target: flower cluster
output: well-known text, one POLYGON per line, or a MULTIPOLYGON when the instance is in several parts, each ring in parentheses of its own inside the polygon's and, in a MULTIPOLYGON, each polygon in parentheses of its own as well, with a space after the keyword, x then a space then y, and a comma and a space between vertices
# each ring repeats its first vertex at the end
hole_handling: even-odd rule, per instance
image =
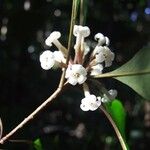
MULTIPOLYGON (((52 32, 47 39, 46 38, 45 44, 50 47, 54 44, 58 50, 53 52, 49 50, 44 51, 40 56, 40 60, 41 66, 43 69, 48 70, 55 66, 56 67, 66 68, 66 72, 65 77, 68 80, 66 81, 72 85, 80 84, 84 85, 89 76, 93 76, 97 75, 102 74, 102 72, 105 67, 110 67, 112 64, 113 59, 114 61, 114 54, 108 47, 110 42, 108 38, 102 34, 101 33, 97 33, 94 38, 97 42, 97 44, 93 50, 90 50, 90 48, 85 41, 85 38, 89 36, 90 35, 90 31, 89 27, 85 26, 75 25, 73 30, 73 34, 76 38, 76 39, 74 47, 74 57, 70 59, 68 65, 66 64, 67 50, 59 41, 58 39, 61 37, 61 33, 57 31, 52 32)), ((116 91, 112 90, 108 91, 109 95, 110 95, 109 98, 108 98, 105 93, 102 97, 93 95, 90 94, 89 90, 83 88, 85 93, 86 90, 85 98, 82 99, 81 102, 80 108, 84 111, 92 110, 90 111, 92 111, 97 109, 101 104, 101 102, 106 102, 110 100, 108 99, 114 99, 116 97, 117 93, 116 91)))
POLYGON ((110 101, 111 100, 115 99, 117 95, 117 91, 112 89, 107 92, 109 93, 107 93, 108 95, 104 94, 101 98, 101 96, 96 96, 92 94, 90 94, 89 88, 87 84, 85 83, 84 82, 83 87, 85 98, 82 99, 81 102, 80 108, 84 111, 90 111, 88 110, 93 111, 97 109, 98 109, 101 104, 101 103, 105 103, 110 101))

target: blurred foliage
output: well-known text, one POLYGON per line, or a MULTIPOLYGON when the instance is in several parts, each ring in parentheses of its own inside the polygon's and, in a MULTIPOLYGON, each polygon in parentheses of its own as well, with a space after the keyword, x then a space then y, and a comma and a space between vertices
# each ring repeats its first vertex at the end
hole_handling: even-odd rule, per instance
POLYGON ((125 123, 126 113, 122 104, 120 100, 114 99, 113 101, 105 104, 106 109, 109 113, 113 120, 116 124, 116 125, 118 128, 121 134, 125 141, 126 138, 125 135, 126 135, 125 132, 125 123))
POLYGON ((39 138, 37 139, 33 142, 34 146, 35 149, 38 150, 43 150, 41 140, 39 138))
MULTIPOLYGON (((45 49, 49 49, 44 45, 44 41, 51 31, 58 30, 62 33, 61 42, 67 46, 67 41, 69 29, 71 8, 71 0, 66 0, 0 0, 0 79, 0 92, 0 116, 3 122, 4 134, 8 132, 21 121, 38 106, 56 89, 61 71, 45 71, 40 68, 39 60, 39 54, 45 49)), ((12 139, 24 139, 34 141, 39 136, 45 150, 61 150, 66 149, 77 150, 75 149, 87 150, 96 149, 112 150, 120 149, 119 143, 111 126, 102 113, 98 112, 82 112, 79 107, 81 98, 83 97, 83 93, 77 89, 73 89, 71 86, 65 91, 34 119, 12 137, 12 139)), ((111 39, 111 48, 116 54, 116 58, 112 69, 122 65, 130 59, 140 49, 145 46, 150 45, 150 0, 145 0, 88 0, 87 21, 86 25, 90 27, 92 35, 90 40, 93 41, 93 37, 97 32, 101 32, 106 35, 111 39)), ((150 102, 143 102, 141 98, 132 90, 113 79, 104 81, 107 88, 116 88, 118 91, 118 95, 126 109, 127 113, 127 140, 132 150, 144 150, 149 149, 150 129, 150 102)), ((8 142, 0 147, 4 149, 26 150, 34 148, 28 143, 18 143, 8 142)), ((52 47, 52 50, 56 48, 52 47)))

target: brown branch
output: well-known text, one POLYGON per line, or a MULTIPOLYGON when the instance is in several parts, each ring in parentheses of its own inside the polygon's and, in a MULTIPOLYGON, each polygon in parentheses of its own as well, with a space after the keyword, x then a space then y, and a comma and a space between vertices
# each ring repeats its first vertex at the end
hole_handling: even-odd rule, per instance
MULTIPOLYGON (((67 83, 67 81, 64 85, 65 76, 66 68, 64 68, 62 73, 59 85, 56 91, 45 101, 36 109, 26 118, 20 123, 11 131, 1 139, 0 140, 0 144, 2 144, 10 137, 18 130, 21 128, 28 122, 34 118, 36 114, 37 114, 43 109, 55 98, 59 95, 63 88, 67 83)), ((68 44, 68 52, 67 56, 66 65, 68 65, 70 57, 70 53, 71 49, 72 38, 73 26, 74 26, 77 13, 77 0, 73 0, 72 9, 71 22, 70 26, 70 30, 68 44)))
POLYGON ((0 119, 0 139, 1 139, 3 132, 3 126, 1 118, 0 119))
MULTIPOLYGON (((72 8, 71 19, 70 28, 68 42, 68 49, 67 47, 68 50, 66 62, 66 65, 68 65, 70 57, 71 48, 72 40, 73 26, 74 28, 77 13, 77 4, 76 0, 73 0, 72 4, 72 8)), ((65 76, 66 68, 63 68, 63 72, 60 80, 59 87, 60 89, 62 87, 65 79, 65 76)))
POLYGON ((1 139, 0 140, 0 144, 2 144, 10 137, 18 130, 23 127, 26 123, 33 119, 37 113, 39 113, 42 109, 46 107, 49 102, 50 102, 55 98, 57 98, 55 97, 59 95, 62 90, 62 88, 58 88, 49 98, 45 101, 35 110, 26 118, 20 123, 11 131, 1 139))

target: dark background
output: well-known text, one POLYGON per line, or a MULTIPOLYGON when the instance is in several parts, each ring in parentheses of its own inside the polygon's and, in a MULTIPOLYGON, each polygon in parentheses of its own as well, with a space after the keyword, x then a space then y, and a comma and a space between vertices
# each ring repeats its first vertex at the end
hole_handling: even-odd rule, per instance
MULTIPOLYGON (((56 71, 45 71, 41 69, 39 61, 39 56, 42 51, 47 48, 44 43, 44 41, 51 31, 56 30, 62 32, 61 43, 67 47, 67 42, 70 22, 71 4, 72 0, 0 0, 0 116, 3 122, 4 130, 4 135, 12 129, 20 122, 47 98, 52 94, 57 87, 61 72, 60 70, 56 71)), ((103 114, 97 110, 94 112, 82 112, 79 107, 81 98, 83 97, 83 93, 77 88, 72 88, 70 85, 68 89, 41 112, 30 122, 11 137, 11 139, 26 140, 23 144, 9 141, 0 147, 3 149, 16 150, 32 150, 33 146, 29 143, 40 137, 44 150, 77 150, 96 150, 100 149, 105 150, 112 150, 121 149, 117 138, 111 126, 103 114)), ((93 37, 97 32, 101 32, 109 37, 111 41, 110 47, 116 54, 115 60, 111 69, 114 69, 128 61, 141 48, 150 44, 150 0, 89 0, 86 25, 90 27, 91 31, 90 40, 93 41, 93 37)), ((127 112, 126 132, 128 142, 132 150, 149 150, 150 128, 150 103, 146 102, 131 89, 115 80, 106 80, 105 82, 107 89, 114 88, 118 90, 118 97, 123 103, 127 112)))

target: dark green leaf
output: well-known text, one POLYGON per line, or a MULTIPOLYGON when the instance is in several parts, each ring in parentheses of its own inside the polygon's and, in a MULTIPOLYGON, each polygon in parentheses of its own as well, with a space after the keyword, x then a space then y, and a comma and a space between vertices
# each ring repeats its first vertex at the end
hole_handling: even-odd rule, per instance
POLYGON ((148 100, 150 100, 150 91, 149 93, 150 85, 150 48, 148 47, 144 47, 146 48, 141 49, 132 59, 125 64, 119 68, 111 72, 103 74, 96 76, 96 78, 112 77, 127 85, 137 92, 139 94, 144 98, 148 100))
POLYGON ((145 74, 141 74, 129 76, 125 76, 115 77, 114 78, 129 86, 138 93, 146 99, 150 99, 150 91, 149 93, 150 87, 150 48, 143 48, 128 62, 124 65, 113 72, 113 73, 117 73, 136 72, 148 72, 145 74))
POLYGON ((33 142, 34 146, 35 149, 38 150, 43 150, 41 140, 39 138, 37 139, 33 142))

